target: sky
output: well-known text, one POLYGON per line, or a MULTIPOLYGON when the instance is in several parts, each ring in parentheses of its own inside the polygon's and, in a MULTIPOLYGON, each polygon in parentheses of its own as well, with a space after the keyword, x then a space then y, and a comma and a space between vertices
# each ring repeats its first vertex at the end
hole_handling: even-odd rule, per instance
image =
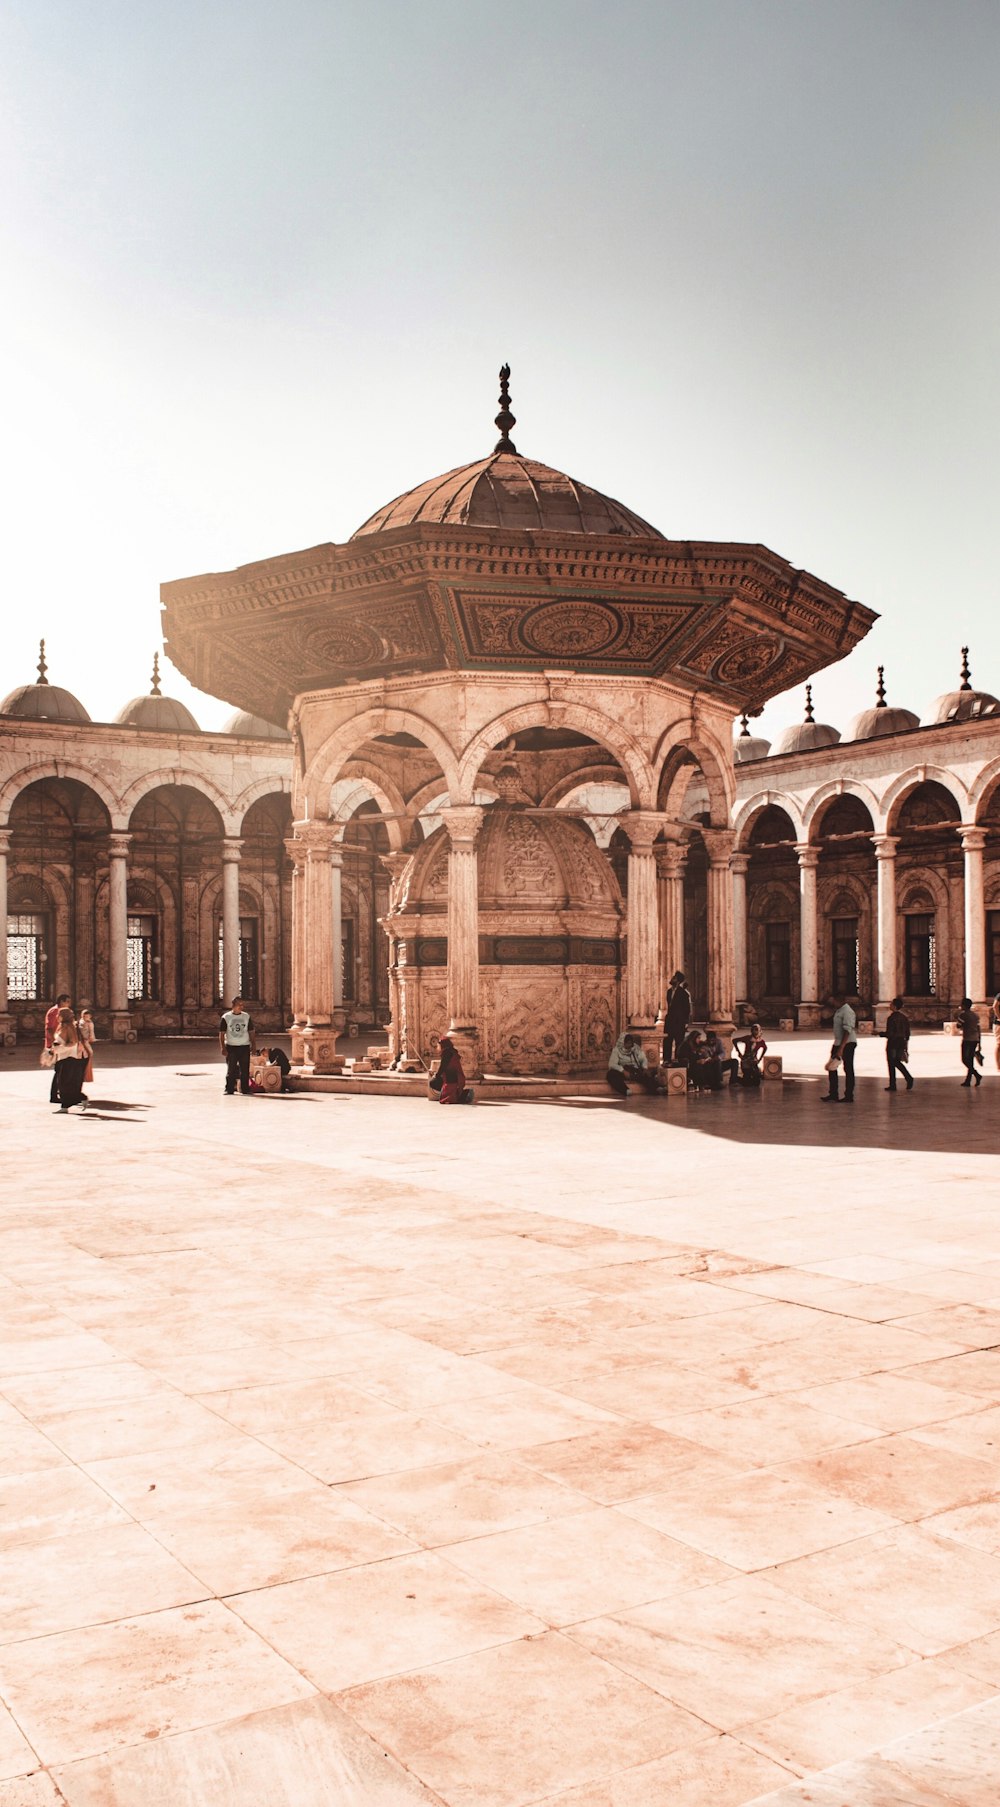
MULTIPOLYGON (((759 541, 879 612, 881 620, 854 656, 815 679, 816 716, 840 726, 874 700, 875 666, 884 662, 889 699, 920 712, 957 681, 960 645, 971 644, 974 681, 1000 695, 1000 614, 993 554, 1000 410, 1000 127, 996 103, 1000 18, 997 0, 576 0, 281 0, 0 0, 0 467, 5 561, 0 695, 31 678, 44 633, 51 681, 71 688, 99 721, 145 690, 160 635, 158 584, 346 537, 386 499, 493 449, 499 363, 510 361, 518 449, 617 497, 673 538, 759 541)), ((167 664, 163 689, 187 702, 203 728, 222 725, 230 706, 199 695, 167 664)), ((757 731, 772 735, 802 714, 801 691, 769 704, 757 731)))

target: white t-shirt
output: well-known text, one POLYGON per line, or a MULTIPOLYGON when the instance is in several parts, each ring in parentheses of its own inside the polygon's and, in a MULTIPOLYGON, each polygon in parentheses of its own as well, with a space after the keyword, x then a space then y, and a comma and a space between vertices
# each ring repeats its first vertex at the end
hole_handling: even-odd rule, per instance
POLYGON ((236 1047, 249 1046, 252 1029, 252 1019, 247 1012, 237 1013, 231 1010, 224 1013, 221 1020, 220 1029, 224 1033, 227 1045, 236 1047))

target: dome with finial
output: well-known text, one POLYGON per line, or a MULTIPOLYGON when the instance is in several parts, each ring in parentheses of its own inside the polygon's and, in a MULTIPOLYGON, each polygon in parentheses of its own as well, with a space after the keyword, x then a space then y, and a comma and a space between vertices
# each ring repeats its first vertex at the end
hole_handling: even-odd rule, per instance
POLYGON ((540 531, 555 534, 609 535, 661 539, 665 536, 624 505, 565 474, 520 454, 509 436, 516 421, 510 407, 510 366, 504 363, 500 372, 500 410, 494 421, 501 433, 491 455, 430 479, 384 505, 357 529, 352 539, 417 524, 502 528, 511 532, 540 531))
POLYGON ((179 733, 200 733, 199 726, 188 709, 180 701, 161 695, 158 653, 154 653, 150 694, 132 699, 118 714, 115 719, 118 724, 150 732, 179 733))
POLYGON ((751 735, 748 716, 745 712, 741 718, 741 733, 734 738, 733 755, 735 764, 742 764, 765 758, 770 750, 771 742, 761 736, 751 735))
POLYGON ((952 721, 962 722, 1000 715, 1000 701, 989 693, 972 688, 969 661, 969 648, 965 645, 961 650, 961 660, 960 685, 958 689, 939 696, 932 705, 926 719, 926 725, 934 725, 952 721))
POLYGON ((234 737, 258 740, 270 740, 288 742, 290 738, 287 728, 283 728, 274 723, 247 711, 235 711, 224 725, 223 732, 234 737))
POLYGON ((846 738, 853 741, 887 736, 906 731, 919 726, 919 717, 913 712, 898 706, 891 706, 887 703, 884 679, 884 666, 877 667, 878 677, 875 707, 861 712, 850 724, 846 738))
POLYGON ((816 722, 813 709, 811 683, 805 686, 806 705, 803 721, 784 730, 774 747, 774 755, 808 752, 836 744, 841 738, 839 730, 828 724, 816 722))
POLYGON ((0 715, 17 718, 69 724, 85 724, 90 722, 90 716, 78 699, 65 689, 48 682, 44 638, 40 642, 37 678, 34 683, 17 687, 0 704, 0 715))

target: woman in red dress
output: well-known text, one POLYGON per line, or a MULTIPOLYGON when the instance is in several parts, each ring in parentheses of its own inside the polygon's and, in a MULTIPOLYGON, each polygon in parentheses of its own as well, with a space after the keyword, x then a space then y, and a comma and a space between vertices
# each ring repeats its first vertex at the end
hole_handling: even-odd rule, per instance
POLYGON ((471 1103, 473 1099, 472 1089, 468 1086, 459 1053, 449 1037, 443 1037, 440 1043, 440 1064, 435 1079, 440 1081, 439 1102, 443 1104, 471 1103))

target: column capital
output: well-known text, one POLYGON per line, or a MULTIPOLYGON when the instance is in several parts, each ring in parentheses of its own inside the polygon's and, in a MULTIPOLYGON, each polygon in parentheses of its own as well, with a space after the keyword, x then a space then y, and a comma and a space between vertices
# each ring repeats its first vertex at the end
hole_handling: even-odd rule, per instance
POLYGON ((629 840, 631 849, 634 854, 648 854, 652 852, 654 842, 664 825, 664 818, 659 812, 640 810, 631 810, 622 813, 617 820, 629 840))
POLYGON ((483 821, 484 811, 483 806, 465 805, 442 808, 439 813, 448 833, 452 850, 474 851, 477 837, 483 821))
POLYGON ((10 851, 12 830, 5 828, 0 828, 0 857, 4 856, 10 851))
POLYGON ((735 831, 729 828, 713 827, 702 827, 700 831, 708 854, 710 865, 717 868, 728 867, 736 839, 735 831))
POLYGON ((127 859, 132 841, 132 834, 125 832, 114 832, 109 835, 108 850, 110 859, 127 859))
POLYGON ((748 870, 751 856, 748 851, 737 851, 730 856, 730 868, 735 874, 745 876, 748 870))
POLYGON ((658 876, 665 879, 682 879, 687 863, 689 849, 686 844, 675 841, 664 843, 657 843, 653 848, 658 876))
POLYGON ((875 834, 872 838, 877 861, 894 860, 898 845, 898 837, 887 834, 875 834))
POLYGON ((239 862, 241 858, 244 843, 241 838, 228 836, 223 838, 222 849, 222 858, 224 863, 239 862))
POLYGON ((286 847, 297 844, 303 851, 303 857, 327 857, 334 845, 339 845, 343 838, 344 825, 336 824, 324 819, 309 819, 293 823, 291 842, 286 841, 286 847))
POLYGON ((961 825, 959 830, 963 852, 983 852, 987 837, 987 828, 977 825, 961 825))
POLYGON ((306 853, 306 844, 301 838, 294 835, 285 838, 283 845, 288 856, 293 863, 297 870, 301 871, 305 867, 306 853))
POLYGON ((389 874, 393 881, 397 881, 413 856, 412 853, 400 851, 393 851, 379 856, 382 866, 389 874))
POLYGON ((815 869, 818 865, 820 854, 820 849, 818 845, 807 842, 795 843, 795 851, 797 855, 800 868, 809 869, 815 869))

